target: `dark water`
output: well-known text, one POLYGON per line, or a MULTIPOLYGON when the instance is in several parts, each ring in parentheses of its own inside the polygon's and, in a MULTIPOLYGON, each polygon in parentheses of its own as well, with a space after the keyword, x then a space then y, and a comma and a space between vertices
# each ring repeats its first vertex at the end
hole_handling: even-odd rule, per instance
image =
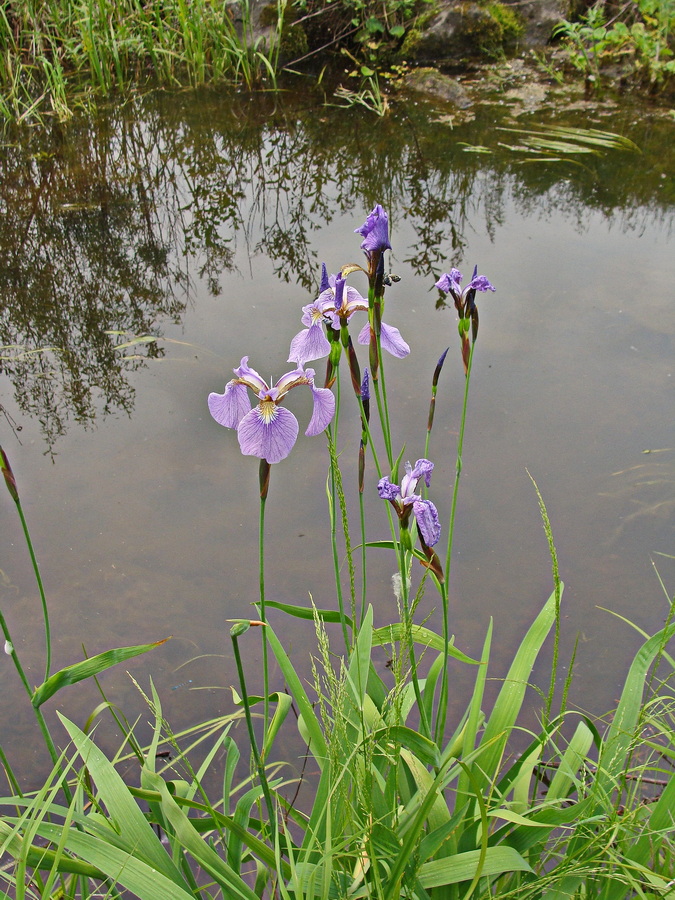
MULTIPOLYGON (((315 298, 321 261, 332 271, 361 257, 354 231, 377 201, 390 212, 393 250, 389 267, 403 279, 387 293, 387 321, 398 326, 414 352, 387 369, 395 441, 412 461, 423 454, 430 377, 440 352, 451 346, 439 393, 431 454, 438 465, 431 485, 444 524, 447 518, 463 383, 454 311, 439 304, 433 282, 454 263, 468 276, 475 262, 498 291, 480 298, 481 326, 474 367, 451 586, 454 631, 459 648, 478 654, 489 617, 496 619, 494 674, 498 677, 551 588, 550 561, 529 471, 547 502, 565 583, 563 659, 580 639, 572 698, 580 707, 602 714, 616 697, 640 636, 603 607, 649 631, 658 628, 669 608, 656 569, 672 595, 675 575, 674 299, 673 226, 674 175, 673 120, 657 112, 607 108, 534 113, 516 124, 564 124, 610 130, 629 136, 642 150, 529 164, 501 146, 512 109, 499 98, 454 129, 441 111, 410 100, 383 121, 362 112, 209 94, 148 97, 92 121, 5 139, 0 178, 0 249, 3 445, 14 467, 45 581, 54 631, 54 669, 114 646, 174 637, 163 648, 103 676, 105 692, 133 718, 149 718, 126 670, 146 687, 151 674, 175 729, 233 709, 229 685, 235 682, 227 618, 247 616, 257 596, 257 461, 240 456, 234 433, 216 426, 205 409, 208 391, 221 390, 244 354, 265 377, 285 373, 289 340, 300 329, 300 307, 315 298), (131 336, 145 333, 158 341, 115 350, 131 336), (490 155, 466 152, 466 144, 492 147, 490 155)), ((302 437, 289 458, 274 468, 268 509, 267 576, 269 599, 334 606, 324 483, 327 464, 323 439, 302 437)), ((2 505, 2 607, 33 683, 41 681, 43 638, 37 594, 13 505, 6 495, 2 505)), ((36 731, 9 657, 1 656, 3 745, 29 782, 42 767, 36 731)), ((379 625, 395 617, 390 560, 381 551, 370 558, 369 595, 379 625)), ((68 688, 49 704, 81 723, 100 699, 91 685, 68 688)), ((273 616, 298 667, 304 670, 312 629, 273 616)), ((386 523, 373 480, 366 510, 372 537, 386 537, 386 523)), ((348 425, 343 430, 345 477, 352 488, 356 452, 348 425)), ((257 637, 246 648, 253 679, 259 668, 257 637)), ((456 671, 457 708, 469 684, 469 674, 456 671)), ((306 428, 308 399, 290 404, 306 428)))

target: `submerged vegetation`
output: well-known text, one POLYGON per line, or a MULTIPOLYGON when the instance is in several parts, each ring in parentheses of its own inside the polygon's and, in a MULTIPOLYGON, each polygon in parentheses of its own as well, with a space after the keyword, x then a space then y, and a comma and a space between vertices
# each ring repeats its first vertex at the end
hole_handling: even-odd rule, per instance
MULTIPOLYGON (((208 396, 208 410, 219 425, 235 431, 242 455, 257 459, 259 536, 256 613, 228 624, 238 683, 231 713, 174 735, 154 684, 144 691, 154 727, 147 747, 113 705, 105 701, 80 725, 59 716, 71 743, 60 753, 41 710, 58 692, 155 646, 122 647, 51 672, 51 624, 15 474, 4 451, 0 466, 23 529, 40 589, 46 648, 44 679, 35 690, 29 686, 9 624, 0 616, 6 652, 15 665, 53 762, 52 772, 40 788, 23 793, 4 749, 0 750, 10 792, 0 800, 0 851, 7 861, 0 872, 8 896, 32 898, 119 896, 121 891, 144 900, 215 898, 474 900, 511 897, 526 900, 661 898, 672 896, 675 879, 675 696, 669 643, 675 635, 675 601, 668 600, 664 627, 643 638, 612 714, 598 721, 567 706, 573 659, 564 678, 560 650, 564 600, 554 536, 542 495, 533 481, 551 559, 552 591, 522 639, 495 697, 489 690, 492 626, 487 631, 479 657, 469 659, 454 642, 449 584, 462 473, 473 461, 464 454, 473 361, 479 338, 479 305, 498 301, 500 288, 475 269, 467 280, 453 267, 434 282, 440 301, 455 307, 459 340, 429 364, 429 384, 410 386, 429 410, 424 433, 397 436, 392 425, 397 398, 387 391, 387 369, 414 351, 397 328, 394 304, 398 279, 385 265, 391 246, 387 213, 378 203, 358 229, 364 265, 335 261, 335 275, 322 268, 320 290, 298 313, 303 328, 288 328, 289 371, 271 385, 243 357, 222 389, 208 396), (266 551, 266 510, 273 501, 277 465, 294 451, 300 425, 290 408, 296 385, 311 389, 313 404, 305 438, 327 452, 323 484, 332 539, 322 560, 335 601, 331 608, 274 602, 266 551), (448 444, 438 438, 437 396, 447 391, 449 366, 455 366, 459 415, 453 483, 446 498, 432 475, 448 444), (307 660, 291 656, 268 618, 271 611, 315 623, 310 679, 303 677, 307 660), (393 622, 377 623, 369 581, 370 554, 387 554, 399 613, 393 622), (125 737, 116 755, 103 753, 92 725, 109 710, 125 737), (460 714, 454 686, 459 668, 474 672, 472 688, 460 714), (248 649, 261 639, 262 693, 254 692, 248 649), (544 677, 535 667, 545 642, 552 643, 552 667, 544 677), (289 730, 309 773, 306 780, 289 758, 289 730), (379 518, 366 526, 365 495, 380 496, 379 518), (429 614, 438 606, 441 626, 432 628, 429 614)), ((306 473, 298 472, 297 502, 308 489, 306 473)), ((229 459, 228 474, 254 461, 229 459)))

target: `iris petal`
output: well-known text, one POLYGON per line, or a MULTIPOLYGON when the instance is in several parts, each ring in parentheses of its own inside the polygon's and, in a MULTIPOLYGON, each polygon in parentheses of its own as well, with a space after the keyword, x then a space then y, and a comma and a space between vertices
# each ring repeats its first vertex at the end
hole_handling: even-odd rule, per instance
POLYGON ((396 358, 401 359, 410 354, 410 347, 401 336, 399 330, 382 322, 380 339, 382 348, 388 352, 396 358))
MULTIPOLYGON (((401 336, 398 329, 383 322, 381 325, 380 339, 382 348, 392 355, 396 358, 401 359, 410 354, 410 347, 401 336)), ((361 330, 357 338, 359 345, 368 345, 370 342, 370 326, 367 322, 361 330)))
POLYGON ((308 361, 319 359, 326 356, 330 353, 330 344, 326 338, 321 324, 315 324, 310 327, 300 332, 292 339, 290 347, 289 362, 295 362, 301 365, 308 361))
POLYGON ((400 490, 398 486, 390 481, 389 477, 384 477, 379 480, 377 487, 378 493, 381 499, 394 500, 400 495, 400 490))
POLYGON ((434 464, 429 460, 425 458, 422 458, 417 460, 412 470, 412 476, 416 478, 418 482, 422 477, 427 487, 431 486, 430 485, 431 474, 434 468, 434 464))
POLYGON ((308 436, 313 436, 322 432, 328 425, 332 419, 335 412, 335 398, 333 394, 329 389, 323 388, 317 388, 311 385, 314 402, 313 413, 307 429, 305 433, 308 436))
POLYGON ((299 428, 297 420, 290 411, 282 407, 276 407, 270 420, 266 422, 259 405, 248 412, 241 421, 238 428, 238 435, 241 452, 245 455, 252 455, 266 460, 270 463, 276 463, 287 457, 296 442, 299 428))
POLYGON ((413 506, 413 510, 419 529, 424 541, 429 548, 433 546, 439 541, 441 529, 438 513, 435 506, 430 500, 419 499, 414 501, 413 506))
POLYGON ((242 419, 251 409, 247 388, 244 384, 232 381, 226 385, 224 394, 210 393, 208 397, 208 407, 213 418, 222 426, 236 429, 242 419))
POLYGON ((248 366, 248 361, 249 357, 245 356, 241 360, 240 366, 234 370, 235 375, 257 394, 267 390, 267 384, 257 371, 248 366))
POLYGON ((365 252, 382 251, 391 248, 388 231, 388 216, 381 205, 377 204, 369 214, 364 224, 354 231, 360 234, 364 239, 360 246, 365 252))

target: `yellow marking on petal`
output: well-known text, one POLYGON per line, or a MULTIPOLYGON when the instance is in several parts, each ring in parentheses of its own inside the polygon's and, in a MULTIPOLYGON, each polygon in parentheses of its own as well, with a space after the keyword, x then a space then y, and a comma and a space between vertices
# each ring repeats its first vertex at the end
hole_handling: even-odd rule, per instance
POLYGON ((264 424, 268 425, 276 417, 276 404, 270 400, 262 400, 259 405, 260 414, 264 424))

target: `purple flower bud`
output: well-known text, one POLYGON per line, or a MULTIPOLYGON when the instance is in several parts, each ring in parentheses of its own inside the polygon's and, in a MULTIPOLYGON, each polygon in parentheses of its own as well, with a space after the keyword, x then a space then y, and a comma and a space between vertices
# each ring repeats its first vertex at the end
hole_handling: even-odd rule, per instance
POLYGON ((370 399, 369 376, 367 367, 364 371, 363 377, 361 385, 361 399, 365 401, 370 399))
POLYGON ((391 250, 391 245, 389 241, 388 224, 388 216, 381 205, 377 204, 368 216, 365 223, 360 227, 355 229, 355 233, 361 234, 364 239, 360 245, 362 250, 369 254, 375 252, 382 252, 385 250, 391 250))
POLYGON ((10 465, 9 461, 3 448, 0 446, 0 466, 9 492, 13 499, 17 504, 19 501, 19 496, 15 478, 10 465))
POLYGON ((321 279, 319 291, 321 293, 329 289, 330 285, 327 270, 326 264, 322 263, 321 275, 321 279))

